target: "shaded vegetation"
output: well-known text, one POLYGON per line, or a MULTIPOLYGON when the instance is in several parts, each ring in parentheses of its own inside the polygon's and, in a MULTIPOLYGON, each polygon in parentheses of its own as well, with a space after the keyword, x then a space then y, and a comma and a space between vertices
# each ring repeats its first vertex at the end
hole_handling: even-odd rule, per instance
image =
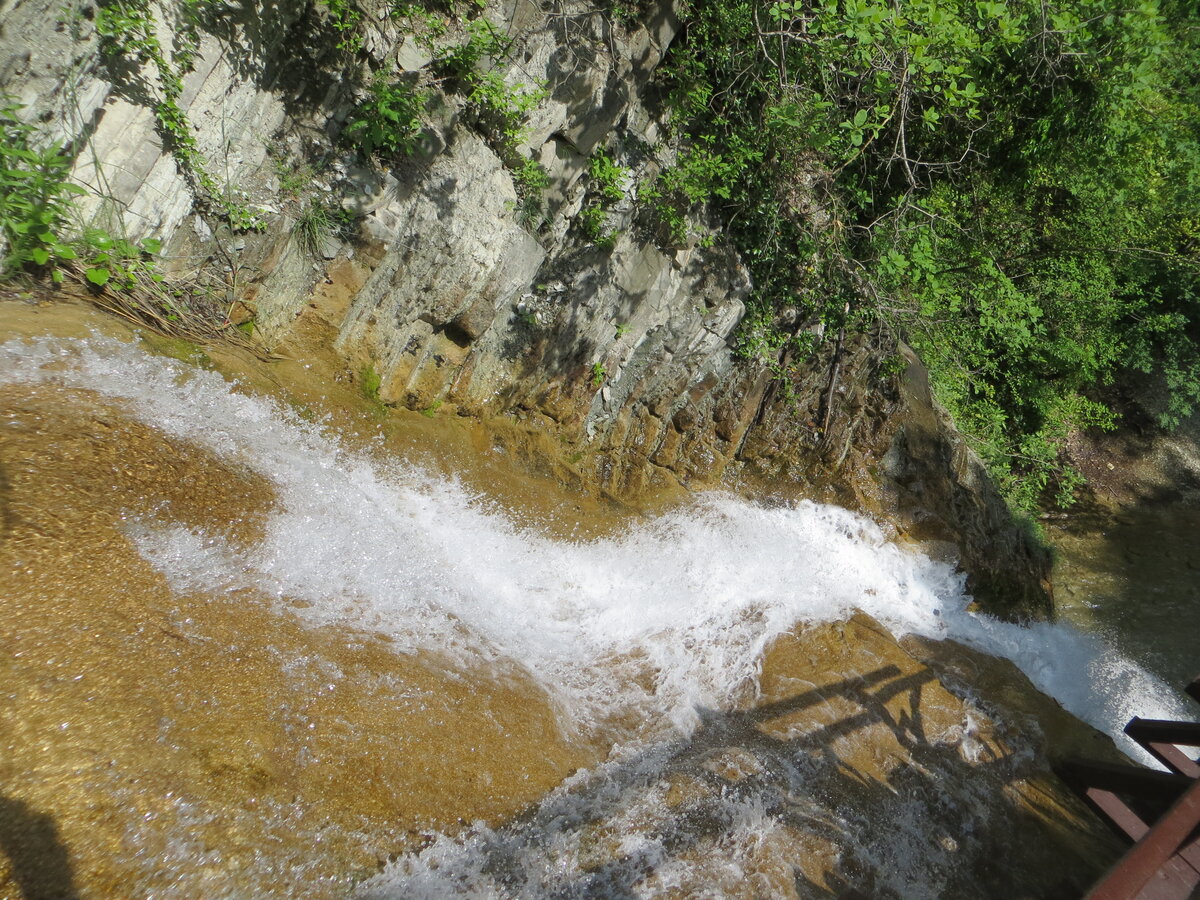
POLYGON ((910 340, 931 368, 938 395, 987 461, 1014 506, 1028 512, 1049 501, 1068 503, 1081 480, 1063 457, 1063 441, 1073 428, 1112 425, 1115 384, 1138 375, 1151 375, 1163 397, 1158 424, 1172 427, 1200 402, 1198 239, 1200 235, 1200 50, 1195 9, 1174 1, 917 2, 895 5, 877 0, 786 0, 782 2, 694 0, 664 69, 681 157, 644 195, 676 241, 688 240, 688 213, 706 200, 716 207, 751 268, 756 288, 742 340, 742 351, 776 364, 802 354, 843 325, 883 324, 910 340))

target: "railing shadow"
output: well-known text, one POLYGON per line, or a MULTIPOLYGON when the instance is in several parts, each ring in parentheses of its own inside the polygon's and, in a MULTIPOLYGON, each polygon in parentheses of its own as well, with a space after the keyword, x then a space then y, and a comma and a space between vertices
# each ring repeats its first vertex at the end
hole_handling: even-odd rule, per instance
MULTIPOLYGON (((858 677, 848 677, 740 712, 701 711, 702 723, 689 738, 651 746, 633 757, 597 768, 580 787, 559 792, 500 830, 480 833, 472 851, 482 853, 484 871, 506 896, 576 898, 640 896, 666 866, 687 867, 714 847, 726 845, 745 830, 747 809, 760 820, 837 848, 837 859, 815 877, 813 867, 790 861, 796 896, 826 898, 895 898, 928 895, 922 868, 936 867, 940 896, 1024 896, 1031 876, 1004 855, 1005 835, 1038 825, 1038 816, 1005 796, 1005 785, 1028 775, 1028 756, 982 748, 969 763, 945 734, 933 734, 922 713, 923 691, 937 676, 926 669, 907 674, 889 664, 858 677), (903 750, 886 766, 887 778, 855 766, 842 739, 881 725, 903 750), (630 809, 667 782, 692 784, 690 796, 666 809, 631 816, 641 822, 632 850, 622 850, 630 809), (564 849, 611 840, 615 849, 567 868, 561 862, 564 849), (750 761, 732 777, 720 761, 732 757, 750 761), (856 709, 827 722, 830 700, 856 709), (809 709, 813 719, 780 720, 809 709)), ((1076 896, 1096 873, 1076 865, 1038 876, 1045 890, 1033 896, 1076 896)))

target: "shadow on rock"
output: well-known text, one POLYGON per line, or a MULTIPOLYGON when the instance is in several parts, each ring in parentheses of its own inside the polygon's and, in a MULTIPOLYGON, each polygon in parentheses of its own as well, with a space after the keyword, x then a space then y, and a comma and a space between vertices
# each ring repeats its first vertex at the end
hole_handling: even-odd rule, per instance
POLYGON ((36 811, 22 801, 7 797, 0 797, 0 852, 7 861, 7 873, 0 867, 0 889, 5 873, 25 900, 66 900, 77 897, 68 853, 60 838, 57 826, 51 816, 36 811))
POLYGON ((700 710, 701 725, 686 739, 658 743, 578 777, 525 816, 496 831, 481 827, 398 863, 399 882, 377 881, 368 896, 385 898, 415 887, 465 889, 485 884, 504 895, 563 898, 656 896, 902 897, 1077 897, 1121 850, 1029 749, 1010 746, 980 709, 948 692, 931 669, 918 662, 864 615, 783 638, 766 653, 756 706, 728 712, 700 710))

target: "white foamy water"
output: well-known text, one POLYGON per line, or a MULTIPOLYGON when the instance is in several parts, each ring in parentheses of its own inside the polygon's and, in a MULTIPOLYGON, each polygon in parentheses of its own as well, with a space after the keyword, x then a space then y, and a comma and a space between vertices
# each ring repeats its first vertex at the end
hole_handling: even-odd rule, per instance
POLYGON ((525 528, 458 485, 410 465, 381 462, 343 449, 335 439, 267 399, 237 393, 218 375, 146 353, 134 345, 97 337, 86 340, 10 341, 0 347, 0 380, 89 389, 125 402, 142 421, 251 467, 274 484, 280 501, 261 544, 239 555, 209 536, 143 522, 133 529, 142 551, 180 590, 251 586, 312 605, 294 612, 315 624, 376 629, 395 638, 399 650, 431 648, 459 653, 464 660, 502 658, 524 666, 580 725, 632 705, 686 730, 696 723, 697 708, 718 708, 754 678, 763 648, 798 623, 840 620, 859 608, 900 634, 951 638, 1014 661, 1036 685, 1081 718, 1119 739, 1129 716, 1170 717, 1187 709, 1174 691, 1094 638, 1059 624, 1019 626, 967 611, 962 579, 947 566, 887 542, 874 522, 838 508, 809 502, 768 509, 715 493, 616 537, 586 542, 555 541, 525 528), (658 672, 651 693, 624 681, 618 659, 658 672))
MULTIPOLYGON (((1121 730, 1130 717, 1183 718, 1187 707, 1176 692, 1093 636, 1048 622, 1022 627, 970 612, 961 577, 948 566, 887 542, 875 523, 841 509, 813 503, 767 508, 715 493, 614 537, 578 543, 546 538, 454 483, 416 467, 356 452, 267 399, 235 393, 221 377, 95 336, 85 341, 49 340, 0 344, 0 381, 88 389, 126 403, 131 413, 148 424, 245 465, 272 481, 279 499, 260 544, 239 552, 212 536, 156 521, 137 522, 129 529, 141 551, 180 591, 255 588, 280 598, 281 607, 311 623, 375 630, 393 637, 397 651, 430 649, 451 654, 467 666, 494 660, 521 667, 546 688, 568 728, 586 730, 618 714, 634 713, 660 741, 686 734, 700 722, 700 711, 727 708, 737 693, 754 684, 765 646, 798 624, 842 620, 860 608, 899 635, 951 638, 1015 662, 1039 688, 1130 750, 1121 730)), ((482 873, 498 853, 552 876, 577 834, 570 834, 570 805, 557 814, 553 795, 541 811, 536 842, 480 828, 457 841, 442 836, 422 855, 403 858, 371 889, 387 896, 440 896, 452 891, 503 893, 482 873)), ((757 799, 733 798, 723 813, 751 848, 770 838, 775 820, 757 799)), ((589 800, 602 806, 625 792, 648 796, 658 770, 652 754, 589 800)), ((647 847, 643 866, 668 879, 672 866, 654 864, 655 846, 647 847)), ((901 895, 919 888, 897 883, 901 895)), ((631 844, 624 858, 643 853, 631 844)), ((602 769, 582 777, 604 779, 602 769)))

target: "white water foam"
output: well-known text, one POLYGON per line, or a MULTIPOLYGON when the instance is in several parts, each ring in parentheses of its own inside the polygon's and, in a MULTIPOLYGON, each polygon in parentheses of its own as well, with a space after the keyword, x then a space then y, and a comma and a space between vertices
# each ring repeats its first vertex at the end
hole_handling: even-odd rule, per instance
POLYGON ((756 677, 763 648, 798 623, 840 620, 859 608, 900 634, 953 639, 1014 661, 1039 688, 1130 750, 1121 729, 1131 716, 1166 718, 1186 716, 1184 701, 1171 688, 1097 639, 1066 626, 1044 623, 1021 627, 968 611, 962 580, 950 567, 889 543, 872 521, 835 507, 805 502, 792 507, 765 508, 723 494, 710 494, 620 536, 587 542, 556 541, 532 532, 456 484, 409 465, 383 463, 344 449, 335 439, 267 399, 238 393, 218 375, 145 353, 134 345, 94 336, 86 340, 10 341, 0 347, 0 380, 88 389, 127 402, 132 413, 150 425, 250 467, 274 483, 279 500, 261 544, 238 554, 210 536, 144 523, 133 531, 142 551, 180 590, 249 587, 312 604, 294 613, 318 625, 339 624, 385 632, 401 651, 429 647, 471 660, 501 659, 521 665, 553 696, 571 724, 581 728, 631 708, 685 732, 697 723, 697 709, 719 709, 756 677), (632 680, 629 666, 655 673, 652 686, 632 680))
POLYGON ((1184 702, 1165 685, 1094 637, 1060 625, 1015 626, 969 612, 962 579, 947 566, 888 543, 874 523, 840 509, 809 503, 769 509, 715 493, 618 537, 587 542, 554 541, 531 531, 456 484, 417 468, 346 450, 332 437, 268 400, 237 393, 220 376, 149 355, 132 345, 97 338, 0 344, 0 381, 89 389, 123 403, 142 421, 256 471, 274 483, 278 500, 259 545, 238 551, 219 538, 159 521, 136 521, 129 529, 140 550, 180 592, 256 589, 280 598, 281 608, 312 623, 386 632, 400 652, 425 648, 456 656, 465 665, 496 660, 523 667, 556 702, 566 726, 585 730, 615 713, 636 712, 656 740, 616 751, 608 763, 573 776, 524 819, 496 831, 480 823, 458 836, 434 835, 424 852, 404 855, 359 889, 359 897, 640 896, 666 892, 719 896, 721 882, 773 893, 756 862, 777 843, 784 861, 798 852, 794 823, 813 824, 872 877, 880 896, 947 896, 962 881, 964 857, 957 848, 988 827, 994 784, 928 759, 866 810, 811 789, 837 780, 800 754, 759 750, 756 763, 770 772, 679 809, 667 800, 670 773, 687 772, 704 730, 689 735, 705 709, 720 709, 756 678, 763 648, 799 623, 839 620, 862 608, 896 633, 955 639, 1012 660, 1044 691, 1130 749, 1121 729, 1130 716, 1183 717, 1184 702), (620 838, 608 863, 595 863, 596 828, 620 838), (677 852, 712 826, 718 835, 700 857, 677 852))

